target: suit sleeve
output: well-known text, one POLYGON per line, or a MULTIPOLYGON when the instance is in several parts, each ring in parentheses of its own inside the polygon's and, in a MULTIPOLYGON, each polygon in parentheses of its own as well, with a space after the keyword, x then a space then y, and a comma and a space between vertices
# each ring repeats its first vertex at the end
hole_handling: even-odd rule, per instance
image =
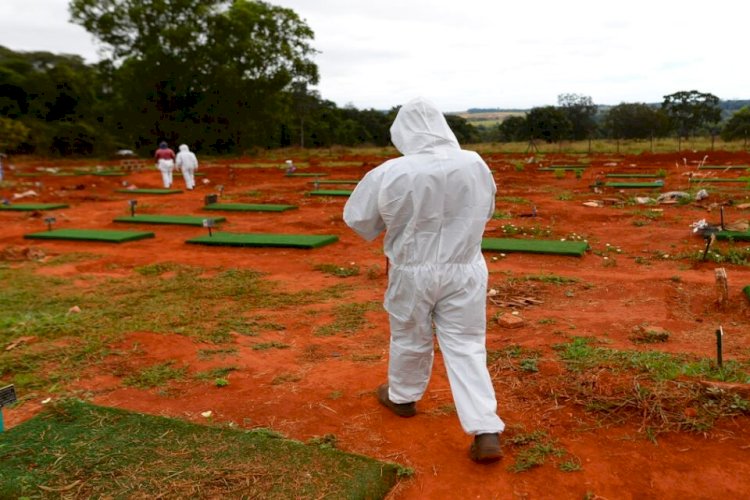
POLYGON ((357 185, 344 207, 343 217, 346 224, 360 236, 368 241, 375 239, 386 227, 379 210, 379 197, 382 180, 382 173, 377 169, 368 173, 357 185))

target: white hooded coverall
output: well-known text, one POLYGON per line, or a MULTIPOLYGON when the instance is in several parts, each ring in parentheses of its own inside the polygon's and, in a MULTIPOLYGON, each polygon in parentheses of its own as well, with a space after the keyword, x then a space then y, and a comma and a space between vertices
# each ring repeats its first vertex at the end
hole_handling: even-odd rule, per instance
POLYGON ((350 196, 344 208, 345 223, 366 240, 372 240, 385 230, 384 251, 390 263, 388 282, 384 305, 389 314, 391 334, 388 376, 389 398, 393 403, 408 403, 421 400, 429 381, 433 360, 433 322, 462 428, 470 435, 503 432, 504 424, 496 413, 496 398, 486 363, 486 293, 488 274, 486 264, 481 252, 481 241, 486 223, 494 212, 495 183, 490 170, 478 154, 461 149, 443 114, 429 101, 419 98, 404 105, 399 111, 390 130, 392 142, 404 156, 386 162, 367 173, 350 196))
POLYGON ((178 169, 181 169, 185 184, 188 190, 192 190, 195 186, 195 179, 194 181, 195 172, 198 168, 198 161, 196 155, 190 151, 188 146, 184 144, 179 146, 179 151, 176 157, 176 164, 178 169))

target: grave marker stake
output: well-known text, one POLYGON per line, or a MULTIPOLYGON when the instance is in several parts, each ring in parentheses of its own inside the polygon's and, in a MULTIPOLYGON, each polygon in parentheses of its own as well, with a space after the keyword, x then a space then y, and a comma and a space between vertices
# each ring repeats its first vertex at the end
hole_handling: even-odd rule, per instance
POLYGON ((17 401, 14 385, 8 385, 0 389, 0 432, 4 432, 4 426, 2 408, 7 405, 11 404, 17 401))
POLYGON ((212 235, 212 229, 215 225, 215 220, 212 218, 208 218, 203 220, 203 226, 207 228, 210 238, 212 235))
POLYGON ((128 201, 131 213, 131 217, 134 217, 135 215, 135 208, 137 204, 137 200, 130 200, 128 201))
POLYGON ((48 217, 43 220, 46 222, 48 227, 48 231, 51 231, 52 229, 52 224, 56 222, 56 218, 54 217, 48 217))
POLYGON ((718 326, 720 327, 716 331, 717 356, 717 363, 719 368, 722 368, 723 363, 722 354, 722 344, 723 330, 722 326, 718 326))

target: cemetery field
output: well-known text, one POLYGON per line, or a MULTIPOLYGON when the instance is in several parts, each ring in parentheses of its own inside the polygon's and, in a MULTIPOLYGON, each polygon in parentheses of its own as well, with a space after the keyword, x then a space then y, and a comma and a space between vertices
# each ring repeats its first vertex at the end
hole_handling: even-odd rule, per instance
MULTIPOLYGON (((93 404, 221 428, 271 430, 293 440, 316 443, 399 466, 390 498, 557 498, 741 498, 750 490, 750 241, 750 153, 684 151, 678 154, 590 155, 482 153, 498 184, 495 215, 486 227, 484 253, 490 273, 487 315, 488 364, 506 431, 501 438, 505 458, 496 464, 479 466, 468 458, 469 439, 459 426, 440 352, 436 353, 433 377, 414 419, 397 418, 377 403, 374 391, 385 380, 388 360, 388 319, 381 303, 387 280, 382 238, 368 244, 343 224, 342 209, 356 181, 388 156, 354 151, 290 152, 288 157, 203 160, 195 191, 188 191, 177 173, 170 193, 163 191, 159 172, 149 163, 122 165, 116 162, 16 159, 0 185, 0 279, 0 387, 13 383, 19 402, 3 408, 6 435, 55 404, 73 397, 93 404), (691 225, 703 219, 717 232, 715 241, 693 233, 691 225), (297 176, 285 176, 285 159, 295 160, 297 176), (216 195, 216 206, 205 205, 208 195, 216 195), (719 267, 724 269, 727 281, 716 280, 719 267)), ((60 478, 55 484, 84 487, 86 480, 60 478)))

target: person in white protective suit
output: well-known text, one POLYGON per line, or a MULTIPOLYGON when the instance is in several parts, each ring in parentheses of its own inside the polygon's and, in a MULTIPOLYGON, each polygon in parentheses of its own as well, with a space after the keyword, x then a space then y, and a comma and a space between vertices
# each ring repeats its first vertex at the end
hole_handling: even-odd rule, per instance
POLYGON ((198 168, 198 161, 196 155, 190 151, 188 146, 184 144, 179 146, 179 151, 176 156, 176 163, 177 169, 182 171, 182 173, 187 190, 193 190, 195 186, 195 172, 198 168))
POLYGON ((154 157, 156 161, 156 167, 161 173, 164 186, 167 189, 171 187, 173 179, 173 175, 175 155, 174 151, 170 148, 168 146, 166 142, 161 142, 158 149, 155 152, 154 157))
POLYGON ((384 305, 389 315, 391 335, 388 382, 377 389, 378 401, 399 416, 408 417, 416 415, 416 404, 426 391, 433 364, 433 323, 447 372, 461 427, 475 438, 470 448, 470 457, 477 462, 490 462, 501 458, 499 435, 504 429, 504 423, 497 415, 495 394, 486 364, 486 294, 488 271, 481 250, 481 241, 486 223, 494 213, 495 182, 488 167, 477 153, 461 149, 443 114, 429 101, 419 98, 404 105, 399 111, 390 130, 392 142, 403 156, 386 162, 366 174, 349 197, 344 209, 344 221, 360 236, 370 242, 385 230, 384 249, 389 263, 388 282, 384 305))

